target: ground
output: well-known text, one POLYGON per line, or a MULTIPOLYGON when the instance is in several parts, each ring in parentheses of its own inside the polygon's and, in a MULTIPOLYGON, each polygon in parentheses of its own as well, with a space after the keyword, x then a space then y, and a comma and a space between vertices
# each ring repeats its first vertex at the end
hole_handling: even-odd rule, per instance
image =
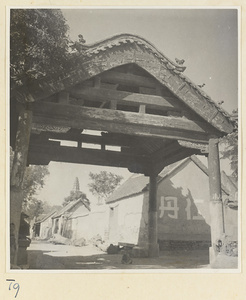
POLYGON ((107 254, 94 246, 77 247, 68 245, 56 245, 43 241, 32 241, 28 251, 29 269, 53 270, 60 269, 70 270, 79 269, 83 270, 106 269, 152 269, 184 269, 205 268, 209 268, 209 261, 208 250, 180 251, 174 251, 170 252, 166 251, 160 252, 160 256, 157 258, 133 258, 133 263, 130 265, 121 264, 122 254, 107 254))

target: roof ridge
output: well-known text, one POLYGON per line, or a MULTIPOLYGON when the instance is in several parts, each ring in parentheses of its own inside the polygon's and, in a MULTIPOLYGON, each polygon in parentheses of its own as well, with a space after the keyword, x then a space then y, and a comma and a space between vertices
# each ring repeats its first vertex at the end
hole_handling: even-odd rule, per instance
MULTIPOLYGON (((87 55, 91 53, 89 52, 93 52, 93 48, 102 47, 99 51, 104 51, 108 48, 112 48, 114 46, 118 46, 122 43, 133 43, 135 42, 140 45, 143 45, 148 48, 154 53, 157 55, 160 55, 164 62, 167 63, 169 62, 174 68, 175 69, 180 72, 183 72, 186 68, 185 66, 181 66, 177 64, 173 61, 167 57, 150 42, 144 38, 138 35, 126 33, 120 33, 122 34, 117 34, 108 38, 96 42, 91 44, 83 45, 83 47, 87 48, 84 55, 87 55), (102 44, 106 44, 103 47, 102 44)), ((97 51, 96 54, 98 53, 97 51)))
POLYGON ((159 54, 162 57, 158 57, 165 63, 171 63, 171 67, 170 65, 169 68, 173 67, 174 70, 178 71, 178 73, 183 79, 200 93, 204 97, 211 103, 214 104, 217 109, 226 117, 231 120, 231 115, 224 109, 214 101, 213 101, 209 95, 205 92, 187 76, 183 74, 179 74, 187 68, 185 66, 181 66, 177 64, 165 55, 159 50, 150 42, 144 38, 140 36, 126 33, 120 33, 122 34, 117 34, 106 39, 95 42, 90 44, 84 45, 87 49, 83 55, 90 56, 90 52, 96 51, 95 54, 99 53, 97 51, 104 51, 108 48, 112 48, 114 46, 118 46, 122 43, 130 42, 131 43, 135 42, 138 44, 143 44, 150 49, 153 53, 157 55, 159 54), (92 48, 101 47, 103 48, 96 50, 92 48), (118 38, 119 42, 115 42, 118 38), (106 44, 104 47, 102 44, 106 44))

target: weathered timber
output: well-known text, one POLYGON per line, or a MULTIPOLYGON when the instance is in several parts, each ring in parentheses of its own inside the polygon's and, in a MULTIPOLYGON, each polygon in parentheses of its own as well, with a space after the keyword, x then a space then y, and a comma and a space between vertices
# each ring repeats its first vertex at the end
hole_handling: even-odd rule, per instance
POLYGON ((117 101, 118 104, 125 105, 139 106, 140 104, 144 104, 151 108, 156 108, 164 110, 166 109, 171 110, 182 110, 181 107, 172 104, 172 98, 170 97, 165 98, 161 96, 154 95, 150 95, 120 91, 102 88, 94 88, 82 86, 79 87, 77 86, 70 89, 70 92, 73 97, 78 97, 81 99, 91 101, 99 101, 103 102, 108 101, 117 101))
POLYGON ((68 104, 69 102, 69 93, 65 91, 62 91, 58 93, 58 102, 62 104, 68 104))
POLYGON ((115 71, 108 71, 104 73, 103 73, 101 77, 103 81, 113 83, 118 83, 122 85, 143 87, 154 88, 158 85, 158 81, 154 78, 141 76, 128 73, 123 73, 115 71))
POLYGON ((131 154, 128 154, 115 151, 103 150, 92 149, 71 147, 63 146, 39 144, 30 144, 28 159, 29 164, 35 164, 37 163, 42 164, 42 160, 45 164, 48 161, 67 162, 71 163, 84 164, 119 167, 123 167, 127 168, 134 163, 140 164, 141 165, 147 163, 148 159, 144 156, 135 156, 131 154))
POLYGON ((70 132, 66 133, 44 132, 43 132, 39 134, 32 134, 31 137, 32 144, 36 142, 40 144, 44 141, 46 141, 49 139, 55 139, 59 140, 80 142, 84 143, 93 144, 116 146, 122 146, 129 147, 133 145, 134 145, 135 141, 134 142, 134 137, 122 135, 118 135, 118 136, 105 133, 101 136, 98 136, 86 134, 74 134, 70 132))
POLYGON ((208 143, 197 143, 185 141, 178 140, 178 142, 182 147, 189 148, 198 149, 202 152, 200 153, 206 155, 208 154, 208 143))
POLYGON ((15 150, 13 164, 11 172, 11 178, 10 183, 11 187, 16 188, 21 188, 22 183, 26 166, 26 162, 28 150, 30 135, 31 132, 33 112, 29 110, 25 110, 23 106, 19 114, 18 121, 18 127, 16 137, 15 146, 15 150))
POLYGON ((146 110, 146 105, 140 104, 139 109, 139 113, 141 114, 145 114, 146 110))
POLYGON ((139 115, 138 113, 119 111, 114 111, 107 109, 89 108, 72 105, 65 105, 50 103, 33 103, 34 119, 35 123, 48 124, 58 126, 68 126, 74 128, 84 128, 88 129, 122 133, 136 135, 178 139, 194 141, 208 141, 208 136, 206 132, 203 128, 204 124, 200 122, 195 122, 181 118, 146 115, 139 115))
POLYGON ((158 236, 157 219, 157 175, 155 174, 151 174, 149 180, 149 202, 148 223, 149 230, 148 234, 149 248, 149 257, 155 257, 159 256, 158 236))
POLYGON ((163 160, 171 154, 173 154, 177 151, 179 151, 183 148, 176 142, 178 141, 172 141, 168 144, 163 146, 159 149, 153 153, 152 152, 151 157, 153 162, 157 162, 163 160))
POLYGON ((197 88, 193 87, 189 82, 189 80, 184 80, 184 76, 181 77, 177 74, 169 70, 164 67, 161 68, 161 72, 158 74, 148 62, 144 61, 138 61, 138 65, 140 66, 158 79, 162 79, 159 81, 163 84, 176 96, 200 116, 217 129, 222 132, 231 133, 234 129, 233 125, 228 118, 225 117, 222 112, 220 112, 213 101, 208 101, 206 97, 199 93, 197 88), (214 116, 212 120, 210 117, 214 116))
MULTIPOLYGON (((143 87, 139 87, 139 93, 149 95, 157 95, 157 92, 156 88, 149 88, 143 87)), ((171 100, 172 100, 172 97, 166 97, 171 100)), ((162 94, 162 93, 158 95, 161 96, 162 96, 162 94)))
POLYGON ((95 76, 97 77, 94 77, 94 86, 95 88, 99 88, 101 84, 101 78, 99 76, 95 76))
POLYGON ((220 240, 222 244, 224 243, 223 239, 223 235, 225 231, 224 224, 223 206, 222 199, 221 191, 220 166, 219 154, 218 145, 218 139, 212 137, 209 141, 209 147, 208 166, 209 178, 210 200, 210 211, 211 219, 210 223, 211 229, 211 238, 212 246, 210 250, 210 263, 213 263, 215 261, 219 251, 218 246, 220 240))
MULTIPOLYGON (((109 47, 100 47, 106 42, 102 42, 92 48, 88 48, 88 56, 85 60, 85 56, 81 57, 81 62, 71 73, 59 74, 55 77, 39 81, 37 87, 22 87, 12 93, 19 102, 30 102, 43 99, 62 90, 70 89, 74 85, 112 69, 127 64, 135 64, 150 74, 158 81, 200 116, 217 129, 219 130, 218 134, 232 133, 234 127, 228 116, 210 100, 208 96, 187 78, 179 73, 180 67, 174 64, 168 59, 163 56, 160 52, 152 46, 150 47, 139 46, 132 37, 133 42, 121 43, 116 43, 109 47), (211 121, 211 116, 214 116, 211 121), (97 54, 100 52, 99 57, 97 54)), ((119 36, 114 38, 118 40, 119 36)))
POLYGON ((117 101, 111 100, 110 103, 110 109, 115 110, 117 110, 117 101))
POLYGON ((26 167, 30 135, 31 130, 32 118, 32 111, 28 111, 23 107, 21 107, 19 113, 17 130, 15 144, 15 149, 13 162, 10 179, 10 222, 14 234, 15 246, 13 242, 10 246, 11 248, 11 259, 10 263, 15 266, 17 262, 18 242, 18 235, 20 223, 21 210, 22 206, 23 199, 22 184, 26 167))
MULTIPOLYGON (((169 165, 178 161, 186 158, 194 154, 199 154, 199 151, 195 149, 179 149, 181 150, 176 150, 171 154, 164 156, 162 159, 158 161, 152 160, 152 168, 157 171, 160 172, 164 169, 163 168, 169 165)), ((144 174, 147 176, 150 174, 148 173, 144 174)))

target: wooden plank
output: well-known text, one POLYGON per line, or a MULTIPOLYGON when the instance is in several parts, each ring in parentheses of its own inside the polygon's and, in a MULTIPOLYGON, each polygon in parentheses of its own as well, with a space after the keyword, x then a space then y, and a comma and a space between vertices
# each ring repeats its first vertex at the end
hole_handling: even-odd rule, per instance
POLYGON ((155 88, 158 84, 157 80, 153 78, 136 75, 128 73, 122 73, 115 71, 107 71, 101 75, 102 81, 124 85, 131 86, 139 86, 151 88, 155 88))
POLYGON ((172 104, 173 98, 169 97, 165 98, 161 96, 153 95, 149 95, 129 92, 113 90, 104 88, 94 88, 82 86, 80 87, 74 87, 69 91, 73 97, 78 97, 81 99, 91 101, 99 101, 103 102, 108 101, 117 101, 118 104, 125 105, 139 106, 140 104, 144 104, 151 108, 163 109, 174 110, 181 110, 182 108, 177 105, 172 104))
POLYGON ((115 110, 117 110, 117 101, 115 101, 111 100, 110 103, 110 109, 115 110))
POLYGON ((146 105, 140 104, 139 109, 139 113, 144 114, 145 114, 146 110, 146 105))
POLYGON ((87 129, 105 131, 122 133, 126 134, 144 136, 164 138, 168 138, 203 142, 208 140, 208 134, 204 128, 206 124, 202 122, 194 122, 190 120, 179 118, 148 115, 139 115, 138 113, 118 111, 113 111, 108 109, 90 108, 71 105, 65 105, 50 103, 37 103, 32 104, 34 112, 34 122, 44 124, 48 124, 58 126, 68 126, 74 128, 83 128, 87 129))
POLYGON ((96 88, 100 88, 101 82, 101 78, 99 76, 95 76, 94 79, 94 87, 96 88))
POLYGON ((81 164, 99 165, 103 166, 120 167, 127 167, 135 162, 139 164, 144 164, 148 159, 144 156, 135 156, 131 154, 127 154, 115 151, 92 149, 82 148, 62 146, 53 145, 35 144, 30 144, 28 159, 29 164, 34 164, 37 162, 41 163, 43 161, 45 162, 50 161, 65 162, 81 164))
MULTIPOLYGON (((43 141, 48 141, 46 140, 51 139, 80 142, 91 144, 106 145, 113 146, 117 146, 122 147, 120 146, 128 147, 132 146, 135 143, 134 137, 122 135, 122 134, 117 135, 113 135, 108 133, 103 133, 102 136, 98 136, 86 134, 79 134, 65 133, 47 132, 43 132, 39 134, 32 134, 31 137, 32 143, 43 143, 43 141)), ((137 141, 136 141, 137 144, 139 142, 137 141)))
POLYGON ((69 93, 65 91, 62 91, 58 93, 58 102, 62 104, 68 104, 69 102, 69 93))
POLYGON ((170 155, 175 153, 177 151, 181 151, 179 150, 183 148, 177 143, 179 142, 175 141, 171 141, 169 144, 164 146, 155 152, 151 154, 152 161, 155 163, 156 162, 163 160, 165 160, 166 157, 170 156, 170 155))

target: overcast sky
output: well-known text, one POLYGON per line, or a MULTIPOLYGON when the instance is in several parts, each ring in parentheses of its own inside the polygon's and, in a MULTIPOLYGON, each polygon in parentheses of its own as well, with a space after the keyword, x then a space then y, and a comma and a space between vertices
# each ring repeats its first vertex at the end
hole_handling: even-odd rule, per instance
MULTIPOLYGON (((82 34, 88 45, 120 33, 127 33, 139 35, 150 42, 167 57, 174 61, 176 57, 185 60, 186 69, 184 74, 197 84, 205 83, 204 90, 215 102, 224 101, 223 108, 229 112, 238 107, 238 39, 237 10, 232 9, 120 9, 62 9, 63 13, 70 27, 70 36, 72 40, 78 40, 78 34, 82 34)), ((49 163, 50 176, 38 198, 54 204, 61 204, 63 200, 69 193, 73 186, 75 176, 79 178, 81 189, 92 201, 96 201, 87 189, 89 171, 96 172, 109 168, 59 163, 49 163)), ((131 175, 127 170, 113 168, 109 170, 127 178, 131 175)))

